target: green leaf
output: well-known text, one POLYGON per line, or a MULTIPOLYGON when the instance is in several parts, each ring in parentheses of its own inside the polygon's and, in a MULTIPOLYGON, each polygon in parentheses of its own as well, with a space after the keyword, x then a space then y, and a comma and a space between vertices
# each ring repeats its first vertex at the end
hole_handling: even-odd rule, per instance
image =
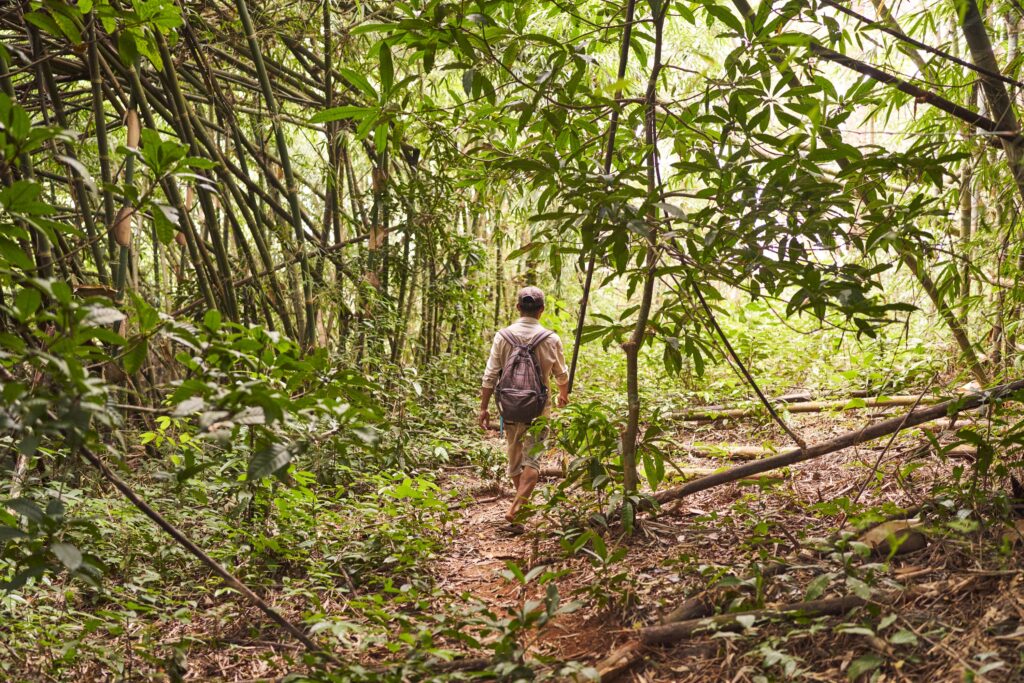
POLYGON ((158 240, 165 245, 170 243, 175 237, 178 230, 179 220, 178 210, 171 206, 161 204, 157 204, 154 210, 151 212, 153 220, 153 226, 158 240))
POLYGON ((831 574, 825 573, 812 580, 808 585, 805 595, 805 600, 815 600, 823 595, 829 584, 832 578, 831 574))
POLYGON ((215 309, 210 309, 204 316, 204 326, 212 332, 217 332, 220 330, 222 322, 222 317, 219 311, 215 309))
POLYGON ((866 654, 852 661, 847 671, 847 676, 849 680, 853 681, 857 679, 861 676, 878 668, 884 661, 880 656, 873 654, 866 654))
POLYGON ((382 92, 382 97, 386 97, 390 92, 394 83, 394 67, 392 55, 390 48, 386 42, 382 41, 379 48, 379 73, 382 92))
POLYGON ((349 68, 339 67, 339 72, 345 79, 350 84, 372 99, 377 100, 377 93, 375 89, 363 75, 349 68))
POLYGON ((42 296, 38 290, 32 287, 24 287, 18 291, 15 298, 14 307, 17 314, 17 319, 22 322, 26 322, 34 314, 41 304, 42 296))
POLYGON ((18 514, 33 522, 41 522, 43 518, 43 512, 35 503, 30 500, 22 498, 8 500, 4 504, 9 508, 18 514))
POLYGON ((21 270, 30 271, 34 269, 34 264, 31 258, 14 242, 0 236, 0 265, 5 261, 9 264, 21 270))
POLYGON ((36 11, 23 14, 24 20, 48 34, 58 38, 62 37, 62 31, 51 16, 43 12, 36 11))
POLYGON ((283 445, 274 443, 259 449, 252 457, 248 466, 247 477, 248 481, 254 481, 274 473, 289 463, 292 456, 291 451, 283 445))
POLYGON ((400 30, 396 24, 384 23, 369 23, 365 24, 362 24, 352 29, 349 33, 351 35, 356 35, 379 32, 384 33, 390 33, 400 30))
POLYGON ((123 364, 125 373, 129 375, 134 374, 140 370, 147 356, 148 350, 148 340, 142 337, 139 342, 132 346, 123 357, 123 364))
POLYGON ((912 632, 905 629, 901 629, 889 637, 889 642, 895 645, 902 645, 907 644, 912 645, 917 644, 918 640, 917 636, 912 632))
POLYGON ((318 113, 310 118, 310 123, 322 123, 340 120, 353 119, 362 119, 377 112, 374 108, 348 105, 331 108, 318 113))
POLYGON ((730 12, 726 7, 712 3, 705 5, 705 10, 712 16, 725 24, 730 28, 740 35, 744 35, 743 25, 739 18, 730 12))
POLYGON ((73 545, 66 543, 52 543, 50 549, 54 554, 69 571, 74 571, 80 568, 82 564, 82 556, 79 550, 73 545))

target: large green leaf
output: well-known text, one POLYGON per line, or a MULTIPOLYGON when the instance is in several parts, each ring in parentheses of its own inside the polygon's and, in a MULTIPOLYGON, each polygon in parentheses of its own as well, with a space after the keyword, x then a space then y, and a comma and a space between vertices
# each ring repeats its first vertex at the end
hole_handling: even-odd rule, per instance
POLYGON ((256 451, 250 460, 247 475, 247 480, 257 480, 272 474, 288 464, 292 456, 291 450, 282 444, 272 443, 256 451))

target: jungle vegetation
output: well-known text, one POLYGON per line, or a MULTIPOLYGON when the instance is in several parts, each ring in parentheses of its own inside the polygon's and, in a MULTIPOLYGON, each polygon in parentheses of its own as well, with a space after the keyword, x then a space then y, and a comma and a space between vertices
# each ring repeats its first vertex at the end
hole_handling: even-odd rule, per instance
POLYGON ((0 676, 6 680, 645 680, 1019 680, 1024 676, 1021 493, 1024 271, 1021 4, 1010 1, 692 0, 403 0, 11 0, 0 7, 0 676), (479 378, 494 331, 512 321, 515 290, 530 283, 550 298, 543 322, 560 334, 572 359, 572 403, 549 419, 554 437, 525 537, 507 538, 493 521, 505 489, 502 443, 473 425, 479 378))

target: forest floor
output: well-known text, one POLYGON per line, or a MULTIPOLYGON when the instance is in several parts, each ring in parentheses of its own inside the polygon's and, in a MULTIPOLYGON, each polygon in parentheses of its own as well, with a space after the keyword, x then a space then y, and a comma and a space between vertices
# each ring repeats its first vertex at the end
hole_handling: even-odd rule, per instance
MULTIPOLYGON (((411 642, 400 646, 396 633, 444 622, 480 634, 481 647, 471 648, 441 629, 433 644, 474 658, 492 656, 510 633, 507 621, 532 610, 554 584, 561 605, 578 602, 578 608, 512 634, 531 666, 550 680, 566 680, 564 662, 599 669, 610 652, 636 643, 642 628, 657 624, 683 603, 694 617, 790 604, 809 598, 869 594, 875 603, 853 611, 815 618, 761 619, 689 636, 667 647, 638 648, 618 678, 641 683, 680 681, 1024 681, 1024 547, 993 514, 990 495, 969 496, 972 482, 980 487, 1004 488, 1004 481, 975 476, 970 456, 941 456, 919 428, 903 432, 890 444, 884 439, 794 466, 764 481, 735 483, 700 492, 640 518, 631 536, 618 525, 593 526, 608 550, 597 554, 592 541, 575 553, 570 546, 597 508, 593 492, 572 487, 556 505, 545 504, 559 488, 557 476, 541 480, 524 533, 513 535, 502 518, 512 498, 502 465, 503 440, 479 433, 454 437, 451 452, 466 456, 432 471, 442 495, 452 506, 434 532, 430 553, 415 569, 426 576, 418 596, 404 602, 396 589, 363 594, 325 574, 316 607, 337 623, 335 651, 362 663, 370 673, 410 652, 424 656, 411 642), (919 509, 927 541, 923 548, 891 557, 855 552, 836 536, 907 509, 919 509), (470 618, 482 610, 492 613, 474 627, 470 618), (959 473, 962 483, 943 490, 959 473), (620 550, 623 558, 600 562, 620 550)), ((188 620, 167 615, 139 621, 119 637, 102 639, 102 629, 88 637, 112 652, 127 651, 124 680, 168 680, 158 673, 174 663, 131 655, 141 639, 157 653, 176 643, 189 664, 183 680, 219 681, 274 680, 287 671, 305 671, 300 650, 244 602, 223 597, 220 582, 198 574, 184 596, 203 595, 198 603, 181 603, 188 620)), ((729 467, 736 461, 697 455, 693 445, 787 445, 778 427, 743 419, 702 424, 680 423, 670 439, 669 455, 678 469, 729 467)), ((881 410, 858 410, 841 413, 791 414, 787 420, 811 444, 879 420, 881 410)), ((286 581, 262 586, 268 599, 298 624, 311 610, 304 563, 297 561, 286 581)), ((358 527, 319 527, 310 552, 324 554, 324 538, 348 552, 359 542, 358 527)), ((64 669, 60 680, 106 679, 111 665, 95 658, 64 669)), ((42 657, 22 662, 23 680, 51 680, 42 657)), ((958 437, 945 421, 932 431, 939 443, 952 444, 958 437)), ((986 426, 980 415, 969 415, 955 425, 986 426)), ((184 571, 194 563, 173 554, 170 566, 184 571)), ((49 653, 62 646, 58 639, 33 646, 49 653)), ((552 451, 542 464, 551 469, 564 455, 552 451)), ((670 469, 662 489, 683 480, 670 469)), ((76 614, 96 609, 78 598, 76 614)), ((56 619, 71 603, 50 606, 56 619)), ((370 524, 373 516, 350 522, 370 524)))
MULTIPOLYGON (((920 429, 906 431, 887 446, 885 439, 798 465, 769 481, 731 484, 695 494, 641 520, 632 538, 613 526, 604 536, 609 547, 626 547, 623 562, 607 567, 582 554, 570 556, 559 542, 559 521, 542 510, 527 522, 525 535, 511 535, 503 519, 512 492, 506 487, 498 497, 484 479, 455 469, 444 484, 479 499, 460 510, 453 540, 435 566, 439 588, 453 599, 478 599, 499 613, 515 609, 543 591, 501 576, 508 561, 526 570, 541 565, 561 573, 556 581, 562 601, 581 600, 582 609, 555 618, 526 643, 527 659, 574 660, 596 666, 613 650, 636 640, 637 629, 657 623, 690 596, 704 596, 707 609, 718 612, 794 603, 809 597, 907 590, 906 595, 845 614, 816 619, 760 620, 755 625, 689 637, 672 647, 644 648, 618 678, 639 681, 869 680, 1024 680, 1024 544, 1003 540, 1007 527, 986 521, 987 512, 949 501, 933 506, 936 482, 949 481, 955 468, 970 467, 970 459, 939 457, 920 429), (851 500, 878 510, 924 508, 927 544, 922 549, 890 557, 836 552, 836 532, 854 530, 846 511, 851 500)), ((786 444, 777 428, 741 420, 680 427, 672 457, 678 468, 722 468, 736 463, 691 454, 691 444, 786 444)), ((792 415, 790 423, 812 444, 878 419, 878 410, 792 415)), ((534 501, 538 508, 557 482, 542 481, 534 501)), ((956 440, 945 420, 935 431, 941 443, 956 440)), ((961 419, 955 429, 980 418, 961 419)))

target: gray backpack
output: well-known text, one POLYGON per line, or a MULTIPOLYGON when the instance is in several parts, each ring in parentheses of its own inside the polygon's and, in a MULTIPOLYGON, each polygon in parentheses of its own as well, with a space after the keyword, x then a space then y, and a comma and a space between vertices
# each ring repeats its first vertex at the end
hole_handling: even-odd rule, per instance
POLYGON ((513 347, 506 360, 495 388, 495 398, 499 411, 506 423, 530 424, 543 413, 548 399, 548 389, 543 379, 541 369, 535 353, 537 346, 553 333, 547 329, 540 332, 528 344, 524 344, 506 328, 498 333, 513 347))

